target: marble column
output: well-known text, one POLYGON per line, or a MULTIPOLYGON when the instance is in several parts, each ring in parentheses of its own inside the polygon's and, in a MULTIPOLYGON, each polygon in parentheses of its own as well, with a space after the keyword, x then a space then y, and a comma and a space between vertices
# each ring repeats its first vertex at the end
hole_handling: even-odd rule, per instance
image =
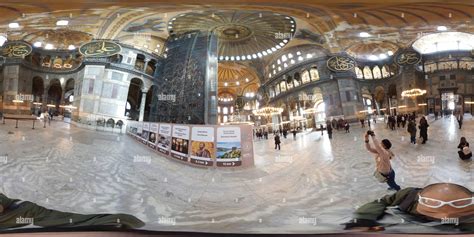
POLYGON ((139 121, 143 121, 144 117, 145 107, 147 91, 142 91, 142 97, 141 101, 140 106, 139 121))
POLYGON ((47 108, 48 91, 48 88, 47 85, 44 89, 42 97, 42 109, 43 111, 46 107, 47 108))
POLYGON ((143 72, 146 74, 147 67, 150 60, 151 59, 145 59, 144 62, 145 62, 144 65, 143 72))

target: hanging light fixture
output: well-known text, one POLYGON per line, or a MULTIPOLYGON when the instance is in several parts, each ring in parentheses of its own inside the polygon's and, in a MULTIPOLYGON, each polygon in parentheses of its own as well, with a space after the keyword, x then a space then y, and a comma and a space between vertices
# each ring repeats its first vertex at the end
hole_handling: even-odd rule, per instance
POLYGON ((283 112, 283 108, 273 107, 263 107, 261 108, 253 111, 253 114, 257 116, 269 116, 279 114, 283 112))
POLYGON ((426 90, 422 90, 418 88, 415 88, 413 89, 402 91, 401 96, 404 97, 415 97, 423 95, 427 93, 427 91, 426 90))

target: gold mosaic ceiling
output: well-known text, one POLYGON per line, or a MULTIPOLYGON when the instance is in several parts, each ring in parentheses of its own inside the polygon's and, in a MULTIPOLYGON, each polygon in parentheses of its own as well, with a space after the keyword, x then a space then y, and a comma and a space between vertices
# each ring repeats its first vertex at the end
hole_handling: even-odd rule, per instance
MULTIPOLYGON (((386 50, 387 42, 403 47, 412 43, 423 34, 437 32, 437 26, 446 26, 448 31, 456 31, 474 33, 474 0, 367 0, 363 1, 343 0, 222 0, 172 0, 157 0, 135 1, 126 0, 106 1, 80 0, 70 1, 48 0, 22 0, 20 4, 7 1, 0 2, 0 31, 8 35, 9 40, 25 39, 27 36, 39 31, 63 29, 87 33, 94 38, 118 39, 153 52, 160 51, 158 44, 162 44, 169 34, 167 25, 171 19, 185 13, 201 14, 205 12, 232 11, 236 10, 273 12, 292 17, 296 22, 296 31, 294 37, 283 49, 293 46, 311 44, 319 45, 334 53, 350 48, 351 53, 358 55, 376 52, 372 50, 386 50), (56 26, 56 20, 69 19, 69 26, 56 26), (21 28, 9 29, 8 24, 17 21, 21 28), (367 32, 369 37, 363 38, 359 37, 360 32, 367 32)), ((241 27, 236 27, 245 34, 245 29, 253 26, 248 22, 241 27)), ((272 61, 274 56, 263 58, 265 63, 272 61)), ((223 81, 233 76, 227 76, 224 68, 223 81)), ((242 63, 243 67, 253 70, 248 64, 242 63)), ((223 28, 221 32, 231 34, 223 28)))
POLYGON ((24 36, 38 30, 56 29, 55 22, 59 19, 67 18, 71 20, 68 29, 86 32, 97 38, 115 38, 125 35, 148 34, 163 39, 167 38, 168 33, 165 26, 171 18, 183 13, 222 10, 245 10, 270 11, 290 16, 296 19, 298 30, 306 30, 313 35, 304 35, 289 42, 293 45, 311 42, 321 43, 332 52, 338 52, 361 40, 358 36, 359 32, 366 31, 372 36, 364 40, 391 41, 398 44, 408 44, 415 40, 420 32, 435 32, 438 25, 446 25, 450 31, 474 32, 473 18, 474 14, 474 2, 467 0, 383 0, 368 0, 364 1, 340 0, 294 0, 290 1, 276 0, 214 0, 210 1, 176 0, 171 2, 166 0, 128 1, 123 0, 111 1, 102 1, 82 0, 70 1, 48 0, 41 1, 31 0, 24 0, 19 3, 14 3, 7 1, 0 2, 0 31, 7 32, 11 39, 20 39, 24 36), (20 22, 21 28, 14 30, 8 29, 8 22, 20 22))
POLYGON ((233 61, 257 59, 271 54, 286 45, 295 32, 296 26, 294 19, 288 16, 273 12, 259 11, 231 10, 233 11, 208 11, 196 13, 194 12, 180 15, 171 19, 167 26, 170 33, 183 34, 189 32, 199 31, 204 32, 214 32, 218 39, 218 48, 219 60, 229 60, 233 61))
POLYGON ((257 92, 259 85, 260 85, 258 76, 256 74, 251 68, 240 63, 232 62, 220 62, 218 66, 218 79, 219 93, 227 94, 227 93, 236 95, 245 93, 246 92, 257 92))

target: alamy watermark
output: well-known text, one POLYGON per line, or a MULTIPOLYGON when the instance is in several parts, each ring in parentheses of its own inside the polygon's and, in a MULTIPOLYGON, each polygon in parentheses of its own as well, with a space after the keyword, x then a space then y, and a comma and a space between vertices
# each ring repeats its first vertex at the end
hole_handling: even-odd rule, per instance
POLYGON ((445 217, 441 218, 441 223, 444 224, 453 224, 457 226, 458 224, 459 226, 459 218, 452 218, 445 217))
POLYGON ((298 222, 299 224, 303 224, 307 225, 308 224, 313 225, 317 225, 317 218, 315 217, 300 217, 298 218, 298 222))
POLYGON ((163 93, 159 94, 158 93, 157 97, 159 101, 170 101, 175 102, 176 100, 176 95, 162 94, 163 93))
POLYGON ((159 224, 164 225, 174 225, 172 226, 176 225, 176 218, 169 217, 165 217, 161 216, 163 217, 159 217, 158 222, 159 224))
POLYGON ((1 155, 0 158, 0 163, 7 164, 8 160, 8 155, 1 155))
POLYGON ((19 216, 19 217, 16 218, 16 224, 33 224, 34 222, 34 218, 27 218, 19 216))
POLYGON ((291 33, 286 33, 278 32, 273 34, 275 34, 275 39, 286 39, 290 40, 293 36, 293 34, 291 33))
POLYGON ((434 156, 430 156, 418 155, 417 158, 417 162, 422 163, 430 163, 434 164, 435 162, 435 158, 434 156))
POLYGON ((133 162, 137 162, 137 163, 141 162, 149 164, 151 163, 151 157, 149 156, 145 156, 135 155, 133 158, 133 162))
POLYGON ((15 97, 16 100, 27 101, 34 101, 34 96, 30 94, 17 94, 15 97))
POLYGON ((315 101, 317 99, 316 95, 310 94, 301 94, 298 96, 298 100, 301 101, 315 101))

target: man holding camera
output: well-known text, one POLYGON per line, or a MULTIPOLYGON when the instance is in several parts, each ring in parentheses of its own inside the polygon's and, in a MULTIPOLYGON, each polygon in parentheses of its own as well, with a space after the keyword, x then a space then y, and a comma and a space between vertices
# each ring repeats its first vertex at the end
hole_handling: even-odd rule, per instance
POLYGON ((364 136, 367 150, 372 153, 375 154, 376 168, 374 175, 380 182, 386 182, 389 186, 388 190, 394 190, 398 191, 401 189, 399 185, 396 184, 395 179, 395 173, 391 166, 391 158, 395 156, 390 150, 392 143, 387 139, 383 139, 380 143, 375 135, 374 131, 369 130, 364 136), (369 136, 371 137, 374 148, 370 145, 370 141, 369 136))

